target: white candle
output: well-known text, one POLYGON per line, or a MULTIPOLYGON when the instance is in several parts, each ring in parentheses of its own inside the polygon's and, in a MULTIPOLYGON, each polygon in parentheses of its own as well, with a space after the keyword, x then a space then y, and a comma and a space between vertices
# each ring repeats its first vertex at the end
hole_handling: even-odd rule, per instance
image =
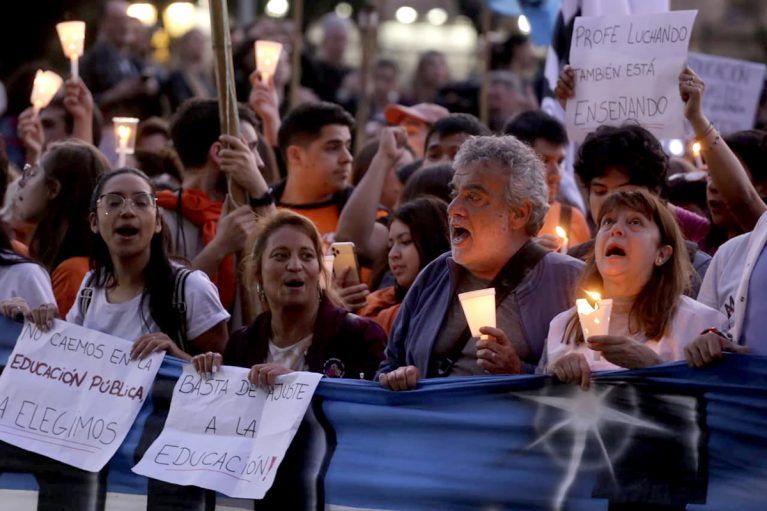
POLYGON ((265 40, 260 40, 255 42, 256 69, 261 72, 261 76, 264 83, 268 83, 269 79, 274 75, 279 62, 282 49, 282 44, 277 42, 265 40))
POLYGON ((30 101, 36 113, 38 113, 49 104, 63 83, 63 79, 58 75, 51 71, 45 71, 38 69, 36 73, 33 85, 33 89, 30 97, 30 101))
POLYGON ((562 242, 559 251, 560 253, 567 254, 569 246, 569 241, 566 230, 560 226, 557 226, 555 229, 557 236, 561 238, 562 242))
POLYGON ((703 162, 701 156, 701 144, 698 142, 694 142, 692 146, 692 152, 694 157, 696 168, 700 170, 703 168, 703 162))
MULTIPOLYGON (((576 306, 583 335, 585 340, 592 336, 609 334, 609 327, 612 305, 612 299, 606 299, 602 300, 598 292, 585 292, 591 297, 594 302, 594 306, 586 299, 576 299, 576 306)), ((593 351, 593 358, 595 362, 601 360, 601 353, 598 351, 593 351)))
POLYGON ((135 146, 137 127, 139 119, 135 118, 117 117, 112 118, 116 141, 116 150, 118 157, 117 168, 126 166, 126 158, 128 154, 133 154, 135 146))
POLYGON ((78 61, 84 52, 85 22, 81 21, 69 21, 58 23, 56 27, 65 56, 70 59, 71 67, 71 74, 73 78, 77 79, 79 75, 78 61))
POLYGON ((486 288, 478 290, 459 294, 458 296, 464 313, 466 317, 472 336, 487 340, 488 336, 479 332, 480 328, 488 326, 496 328, 496 315, 495 292, 495 288, 486 288))

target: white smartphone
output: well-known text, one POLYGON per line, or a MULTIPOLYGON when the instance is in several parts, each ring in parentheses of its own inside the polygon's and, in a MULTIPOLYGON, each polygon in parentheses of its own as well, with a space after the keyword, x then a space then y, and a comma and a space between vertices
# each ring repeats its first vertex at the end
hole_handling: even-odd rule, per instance
POLYGON ((333 262, 333 273, 336 278, 340 278, 345 274, 348 268, 347 281, 348 284, 357 284, 361 282, 359 270, 359 266, 356 254, 355 247, 353 242, 336 242, 331 245, 331 252, 334 257, 333 262))

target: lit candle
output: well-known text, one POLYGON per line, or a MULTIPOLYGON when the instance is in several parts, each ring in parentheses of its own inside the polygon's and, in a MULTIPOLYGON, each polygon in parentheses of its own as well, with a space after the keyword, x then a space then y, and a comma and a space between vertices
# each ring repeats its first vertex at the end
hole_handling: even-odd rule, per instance
POLYGON ((703 164, 701 156, 701 144, 697 141, 692 144, 692 152, 694 157, 696 168, 700 170, 703 168, 703 164))
POLYGON ((30 97, 30 101, 36 114, 39 112, 48 105, 63 83, 63 79, 58 75, 51 71, 45 71, 38 69, 36 73, 33 85, 33 89, 30 97))
POLYGON ((279 62, 282 49, 282 44, 277 42, 265 40, 260 40, 255 42, 256 65, 256 69, 261 72, 261 76, 264 83, 268 83, 269 79, 274 75, 279 62))
POLYGON ((137 118, 115 117, 112 119, 114 126, 116 141, 116 150, 118 157, 117 167, 120 168, 126 166, 126 155, 133 154, 135 146, 137 126, 139 121, 137 118))
POLYGON ((58 23, 56 27, 65 56, 70 59, 71 67, 71 74, 73 78, 77 79, 79 75, 78 66, 78 62, 84 51, 85 25, 85 21, 70 21, 58 23))
POLYGON ((472 336, 487 340, 488 336, 479 332, 480 328, 487 326, 496 328, 496 315, 495 292, 495 288, 486 288, 484 289, 462 293, 458 295, 460 303, 467 320, 472 336))
MULTIPOLYGON (((600 294, 596 292, 585 291, 594 303, 593 307, 589 300, 581 298, 576 300, 576 306, 583 335, 585 340, 592 336, 599 335, 608 335, 612 304, 612 299, 606 299, 602 300, 600 294)), ((593 357, 595 361, 599 361, 602 354, 598 351, 593 351, 593 357)))
POLYGON ((568 245, 568 238, 567 233, 564 228, 560 226, 556 226, 555 231, 558 237, 562 239, 561 245, 559 251, 560 253, 567 254, 569 246, 568 245))

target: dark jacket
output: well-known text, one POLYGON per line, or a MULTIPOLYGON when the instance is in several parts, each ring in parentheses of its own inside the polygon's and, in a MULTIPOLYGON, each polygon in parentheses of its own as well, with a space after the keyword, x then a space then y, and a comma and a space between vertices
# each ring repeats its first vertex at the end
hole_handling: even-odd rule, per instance
MULTIPOLYGON (((422 270, 408 292, 397 316, 386 351, 386 359, 379 369, 379 373, 389 372, 403 365, 416 365, 423 377, 429 376, 433 347, 456 290, 459 273, 464 270, 453 260, 449 252, 436 259, 422 270)), ((581 261, 558 253, 547 253, 512 291, 511 295, 519 315, 525 342, 530 346, 532 358, 523 362, 523 372, 530 373, 534 372, 544 348, 550 321, 559 313, 570 308, 574 302, 574 289, 584 265, 581 261)), ((496 278, 502 280, 515 269, 508 262, 496 278)))
MULTIPOLYGON (((359 379, 357 378, 372 379, 383 356, 383 352, 386 342, 386 335, 379 325, 370 319, 360 317, 332 304, 327 298, 322 298, 314 327, 313 339, 306 355, 308 370, 330 377, 359 379)), ((258 316, 250 326, 242 328, 231 335, 223 357, 225 364, 243 367, 248 367, 265 362, 268 352, 268 341, 272 337, 271 324, 271 312, 264 312, 258 316)))

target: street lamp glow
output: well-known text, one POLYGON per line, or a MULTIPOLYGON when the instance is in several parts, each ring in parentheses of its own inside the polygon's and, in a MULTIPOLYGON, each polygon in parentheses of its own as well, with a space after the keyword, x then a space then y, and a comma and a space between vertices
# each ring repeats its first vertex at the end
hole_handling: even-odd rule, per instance
POLYGON ((196 6, 189 2, 174 2, 169 5, 164 12, 163 17, 163 22, 166 29, 170 36, 175 38, 181 36, 194 27, 196 20, 196 6))
POLYGON ((336 5, 334 10, 336 15, 341 18, 346 19, 350 18, 353 12, 353 8, 349 3, 345 2, 341 2, 336 5))
POLYGON ((520 32, 525 35, 531 33, 531 27, 530 23, 528 19, 525 15, 520 15, 517 22, 520 32))
POLYGON ((412 7, 408 6, 402 6, 397 9, 395 13, 395 17, 398 22, 404 24, 411 24, 415 22, 417 18, 418 14, 416 10, 412 7))
POLYGON ((284 17, 287 13, 289 9, 289 5, 287 0, 269 0, 265 7, 265 11, 268 16, 275 17, 284 17))
POLYGON ((447 11, 441 8, 431 8, 427 13, 426 17, 428 22, 436 26, 444 25, 447 21, 448 15, 447 11))
POLYGON ((669 152, 674 156, 678 157, 684 155, 684 145, 681 139, 672 139, 669 143, 669 152))
POLYGON ((148 3, 134 3, 129 5, 127 12, 128 16, 138 19, 144 26, 153 26, 157 23, 158 15, 156 7, 152 4, 148 3))

